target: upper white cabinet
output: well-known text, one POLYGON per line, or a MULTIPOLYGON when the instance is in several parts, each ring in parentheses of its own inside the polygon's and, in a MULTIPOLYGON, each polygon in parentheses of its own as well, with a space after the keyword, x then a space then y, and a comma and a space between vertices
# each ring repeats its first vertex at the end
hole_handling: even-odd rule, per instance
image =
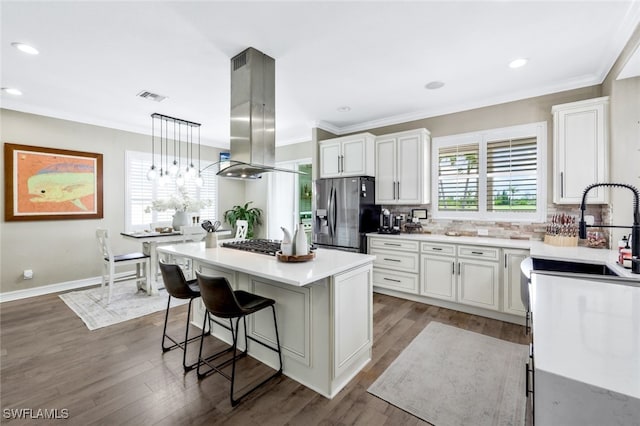
MULTIPOLYGON (((554 190, 553 201, 557 204, 577 204, 581 203, 583 192, 588 185, 595 183, 608 181, 608 128, 609 114, 608 109, 609 97, 602 97, 588 100, 552 106, 554 121, 554 175, 553 184, 554 190)), ((589 192, 587 202, 591 204, 602 204, 608 202, 608 192, 606 188, 598 187, 589 192)))
POLYGON ((325 140, 319 142, 319 148, 320 178, 325 178, 355 176, 375 176, 374 149, 375 135, 368 133, 362 133, 343 137, 325 140))
POLYGON ((425 128, 379 136, 375 140, 375 173, 376 179, 375 198, 376 204, 428 204, 430 191, 430 134, 425 128))

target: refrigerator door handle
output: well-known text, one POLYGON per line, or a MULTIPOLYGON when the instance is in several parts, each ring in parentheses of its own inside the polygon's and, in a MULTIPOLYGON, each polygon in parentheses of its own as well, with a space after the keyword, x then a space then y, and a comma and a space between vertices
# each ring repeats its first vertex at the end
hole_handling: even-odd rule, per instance
POLYGON ((335 237, 336 233, 337 212, 337 203, 336 190, 334 186, 333 191, 333 201, 332 205, 333 223, 333 232, 332 230, 333 235, 331 236, 335 237))
POLYGON ((327 203, 328 208, 327 217, 329 232, 329 236, 333 238, 333 219, 332 221, 333 215, 333 187, 331 187, 327 203))

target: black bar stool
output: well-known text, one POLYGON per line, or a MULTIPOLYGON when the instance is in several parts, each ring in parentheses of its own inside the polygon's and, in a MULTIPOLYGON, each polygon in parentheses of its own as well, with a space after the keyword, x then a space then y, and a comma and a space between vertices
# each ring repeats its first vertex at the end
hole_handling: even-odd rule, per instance
POLYGON ((282 374, 282 357, 277 325, 274 300, 240 290, 233 291, 225 277, 210 277, 196 273, 200 288, 202 299, 206 308, 206 312, 203 324, 198 361, 197 374, 199 379, 203 378, 213 372, 217 372, 231 382, 230 391, 231 406, 236 406, 240 400, 270 380, 282 374), (279 358, 279 370, 262 381, 238 397, 234 399, 234 388, 236 372, 236 361, 247 355, 248 345, 248 339, 258 343, 277 353, 279 358), (276 337, 277 347, 271 346, 248 335, 245 317, 268 307, 272 309, 276 337), (204 358, 202 356, 202 351, 205 333, 205 327, 208 321, 213 321, 231 331, 233 343, 231 347, 204 358), (242 317, 245 334, 245 350, 239 354, 236 353, 239 330, 239 322, 242 317), (230 351, 233 357, 216 365, 209 363, 230 351), (211 318, 209 315, 229 319, 229 326, 211 318), (221 369, 230 363, 232 364, 231 376, 225 373, 221 369), (200 369, 205 363, 210 369, 201 373, 200 369), (236 319, 234 327, 233 319, 236 319))
POLYGON ((192 300, 201 296, 199 287, 196 279, 187 281, 180 267, 174 264, 166 264, 161 261, 159 264, 165 287, 169 295, 165 317, 162 342, 162 351, 166 352, 176 348, 183 349, 183 367, 185 371, 189 371, 197 366, 198 362, 188 365, 186 363, 187 344, 194 341, 200 337, 199 334, 189 339, 189 326, 192 300), (170 306, 172 297, 179 299, 189 299, 189 303, 187 317, 184 340, 179 342, 166 333, 170 306), (170 340, 174 344, 170 346, 165 346, 166 339, 170 340))

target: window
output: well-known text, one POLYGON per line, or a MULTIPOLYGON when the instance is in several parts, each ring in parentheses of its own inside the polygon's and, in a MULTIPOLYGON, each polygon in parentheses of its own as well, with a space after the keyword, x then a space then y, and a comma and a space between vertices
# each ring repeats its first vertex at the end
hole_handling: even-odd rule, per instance
POLYGON ((523 221, 544 221, 546 214, 546 173, 544 160, 546 149, 546 122, 466 134, 443 137, 433 139, 433 180, 438 183, 433 188, 433 214, 434 218, 523 221))
MULTIPOLYGON (((159 185, 157 180, 153 181, 147 180, 147 173, 151 166, 152 160, 150 153, 127 151, 125 156, 126 160, 125 180, 126 184, 125 193, 125 228, 130 231, 134 230, 149 229, 149 224, 157 222, 171 222, 174 211, 157 212, 159 211, 144 212, 146 208, 151 205, 153 200, 168 198, 178 190, 174 180, 163 186, 159 185)), ((201 188, 197 187, 194 182, 187 180, 185 187, 190 196, 199 200, 211 200, 212 204, 199 212, 200 219, 217 219, 217 168, 213 167, 202 172, 204 184, 201 188)), ((202 161, 201 165, 203 169, 212 163, 202 161)))

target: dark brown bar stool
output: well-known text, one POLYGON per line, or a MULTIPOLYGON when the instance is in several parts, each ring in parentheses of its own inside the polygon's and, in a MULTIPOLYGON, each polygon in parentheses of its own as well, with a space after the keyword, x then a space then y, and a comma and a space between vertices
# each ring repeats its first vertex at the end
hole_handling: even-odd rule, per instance
POLYGON ((187 345, 200 337, 199 335, 189 338, 189 328, 191 308, 193 299, 200 297, 200 290, 196 279, 187 281, 180 267, 174 264, 166 264, 161 261, 159 264, 165 287, 169 295, 163 330, 162 347, 163 353, 176 348, 183 349, 183 367, 185 371, 189 371, 197 366, 198 362, 188 365, 186 363, 187 345), (179 299, 189 299, 189 303, 187 317, 184 340, 179 342, 170 336, 166 332, 171 300, 172 297, 179 299), (165 345, 166 339, 170 340, 174 344, 170 346, 165 345))
POLYGON ((240 400, 273 378, 282 374, 282 357, 277 325, 274 300, 240 290, 233 291, 225 277, 210 277, 196 273, 200 288, 202 299, 206 308, 206 312, 203 324, 198 360, 197 375, 200 380, 213 372, 217 372, 231 382, 230 391, 231 406, 236 406, 240 400), (238 397, 234 399, 234 388, 236 372, 236 361, 247 355, 248 345, 248 339, 260 344, 277 353, 279 358, 279 370, 262 381, 238 397), (247 335, 246 317, 268 307, 272 308, 277 346, 276 348, 247 335), (233 343, 231 347, 216 353, 206 358, 202 358, 202 351, 206 325, 211 320, 231 331, 233 343), (245 335, 245 347, 244 352, 236 353, 239 330, 239 319, 243 320, 245 335), (209 363, 224 354, 232 352, 232 357, 216 365, 209 363), (225 373, 221 369, 230 363, 232 363, 231 377, 225 373), (210 315, 222 318, 229 319, 229 326, 213 319, 210 315), (201 368, 205 363, 210 369, 202 373, 201 368), (232 319, 236 320, 234 325, 232 319))

